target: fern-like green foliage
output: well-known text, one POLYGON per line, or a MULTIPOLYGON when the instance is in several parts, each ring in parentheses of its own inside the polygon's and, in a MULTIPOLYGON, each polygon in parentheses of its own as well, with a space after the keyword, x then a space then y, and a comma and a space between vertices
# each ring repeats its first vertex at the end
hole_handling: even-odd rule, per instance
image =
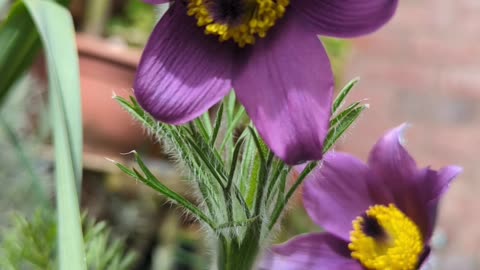
POLYGON ((26 269, 39 270, 51 270, 55 269, 55 251, 56 233, 55 216, 45 211, 38 211, 32 219, 28 220, 23 216, 16 214, 13 219, 12 227, 2 232, 2 241, 0 247, 0 268, 8 270, 26 269))
MULTIPOLYGON (((29 219, 19 214, 15 215, 12 220, 12 226, 2 231, 0 246, 0 269, 7 270, 55 270, 59 268, 56 259, 57 241, 56 237, 57 231, 56 218, 54 214, 48 210, 42 209, 37 211, 33 218, 29 219)), ((136 259, 136 254, 126 249, 122 239, 116 239, 111 235, 111 231, 105 222, 97 222, 83 214, 84 239, 86 250, 86 259, 88 270, 125 270, 130 269, 136 259)))
POLYGON ((84 234, 84 240, 86 251, 87 269, 92 270, 124 270, 131 269, 131 267, 135 261, 137 256, 133 251, 128 251, 124 243, 123 239, 114 238, 111 234, 111 230, 105 222, 97 222, 93 219, 89 219, 84 214, 83 218, 84 234))

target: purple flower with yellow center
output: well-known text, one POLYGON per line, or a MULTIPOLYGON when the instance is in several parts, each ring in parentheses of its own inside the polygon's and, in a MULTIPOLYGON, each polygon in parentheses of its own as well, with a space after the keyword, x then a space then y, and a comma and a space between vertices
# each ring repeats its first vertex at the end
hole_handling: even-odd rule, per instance
POLYGON ((373 148, 366 164, 352 156, 341 153, 330 153, 325 156, 323 164, 306 180, 304 188, 304 205, 311 219, 327 232, 308 234, 299 236, 280 246, 274 247, 267 255, 261 265, 261 269, 290 270, 310 269, 323 270, 415 270, 420 268, 430 253, 429 242, 434 228, 439 200, 451 181, 461 172, 461 168, 454 166, 447 166, 437 171, 427 168, 419 169, 413 159, 403 147, 400 141, 405 126, 403 125, 386 134, 373 148))
MULTIPOLYGON (((328 57, 316 34, 338 37, 354 37, 372 32, 387 22, 393 16, 399 0, 183 0, 174 2, 156 26, 144 51, 134 85, 135 95, 142 107, 157 119, 170 124, 183 124, 199 116, 223 98, 233 88, 239 100, 243 105, 264 140, 277 156, 292 165, 301 161, 320 159, 324 139, 328 130, 333 88, 333 77, 328 57)), ((153 4, 165 3, 169 0, 144 0, 153 4)))

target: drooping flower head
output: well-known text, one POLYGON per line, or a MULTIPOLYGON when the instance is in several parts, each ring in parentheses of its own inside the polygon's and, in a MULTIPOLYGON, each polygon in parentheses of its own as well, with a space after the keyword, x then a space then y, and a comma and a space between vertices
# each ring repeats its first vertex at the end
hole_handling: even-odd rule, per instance
POLYGON ((308 234, 297 237, 283 245, 273 248, 261 265, 261 269, 290 270, 310 269, 323 270, 415 270, 420 268, 430 251, 429 242, 434 228, 439 200, 451 181, 462 171, 459 167, 449 166, 436 171, 429 168, 419 169, 400 141, 404 125, 387 133, 372 149, 367 164, 349 155, 340 153, 331 153, 326 155, 322 166, 306 180, 304 188, 304 205, 311 219, 324 229, 326 233, 308 234))
MULTIPOLYGON (((328 130, 333 88, 333 77, 329 60, 316 34, 338 37, 354 37, 372 32, 388 21, 394 13, 399 0, 176 0, 155 28, 145 49, 138 69, 134 87, 135 95, 142 107, 160 121, 172 124, 183 124, 199 116, 219 101, 233 88, 262 137, 275 154, 290 164, 321 158, 323 142, 328 130)), ((154 4, 165 3, 169 0, 144 0, 154 4)))

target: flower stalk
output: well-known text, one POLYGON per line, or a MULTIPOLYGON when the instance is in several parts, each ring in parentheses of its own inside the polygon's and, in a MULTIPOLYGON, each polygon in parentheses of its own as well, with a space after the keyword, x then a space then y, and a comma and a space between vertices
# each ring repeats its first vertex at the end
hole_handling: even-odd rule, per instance
POLYGON ((217 255, 216 266, 212 267, 212 269, 225 270, 249 270, 253 268, 260 250, 259 241, 260 234, 258 229, 260 225, 257 221, 248 226, 248 228, 245 234, 246 238, 240 241, 236 238, 232 239, 228 239, 223 236, 219 237, 217 255))

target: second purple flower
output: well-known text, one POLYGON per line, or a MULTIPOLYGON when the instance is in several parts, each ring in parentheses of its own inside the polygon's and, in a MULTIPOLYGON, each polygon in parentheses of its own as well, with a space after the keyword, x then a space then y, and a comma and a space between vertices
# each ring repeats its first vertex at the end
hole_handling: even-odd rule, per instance
MULTIPOLYGON (((175 1, 156 27, 145 49, 138 71, 134 86, 135 94, 140 104, 158 120, 172 124, 182 124, 199 116, 220 100, 233 88, 262 137, 275 154, 288 163, 293 164, 303 161, 320 159, 330 117, 333 88, 333 77, 328 57, 316 34, 337 37, 354 37, 372 32, 388 21, 394 13, 398 0, 291 0, 187 0, 175 1)), ((145 0, 150 3, 156 4, 168 2, 167 0, 145 0)))
POLYGON ((400 142, 405 124, 390 131, 373 147, 366 165, 355 157, 341 153, 330 153, 325 156, 323 164, 306 181, 304 187, 304 202, 306 210, 313 221, 324 229, 325 233, 314 233, 298 236, 284 244, 273 248, 262 262, 260 270, 301 270, 306 269, 329 270, 418 270, 430 254, 430 240, 434 229, 439 201, 451 182, 463 170, 456 166, 446 166, 437 171, 428 168, 418 168, 416 163, 400 142))

